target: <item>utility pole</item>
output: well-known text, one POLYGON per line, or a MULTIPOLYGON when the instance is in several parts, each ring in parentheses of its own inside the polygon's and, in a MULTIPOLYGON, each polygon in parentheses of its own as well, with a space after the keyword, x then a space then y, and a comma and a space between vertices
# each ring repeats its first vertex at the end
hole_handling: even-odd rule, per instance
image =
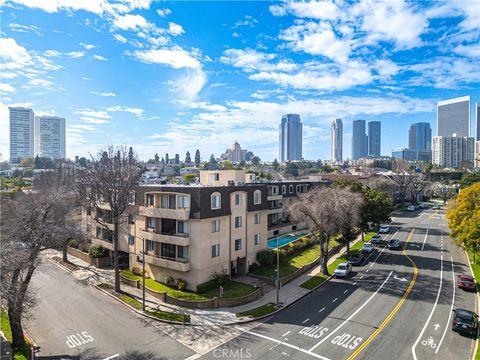
POLYGON ((278 234, 276 240, 277 253, 277 257, 276 282, 276 304, 279 305, 279 297, 280 283, 280 279, 279 256, 279 239, 278 234))
POLYGON ((142 306, 144 313, 146 309, 145 302, 145 240, 143 236, 142 239, 143 244, 142 259, 142 278, 143 282, 142 293, 142 306))

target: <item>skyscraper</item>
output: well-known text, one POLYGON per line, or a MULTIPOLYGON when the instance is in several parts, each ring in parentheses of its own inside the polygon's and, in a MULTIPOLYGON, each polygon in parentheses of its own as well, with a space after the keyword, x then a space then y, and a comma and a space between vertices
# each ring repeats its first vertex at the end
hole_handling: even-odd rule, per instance
POLYGON ((438 166, 452 168, 457 168, 463 164, 467 164, 473 166, 474 162, 475 146, 475 139, 472 137, 466 137, 448 136, 446 137, 439 136, 433 137, 432 152, 432 162, 438 166))
POLYGON ((10 129, 10 163, 19 163, 22 159, 34 156, 34 113, 32 109, 20 107, 9 107, 10 129))
POLYGON ((279 157, 281 162, 284 162, 294 160, 302 160, 302 123, 299 114, 287 114, 282 116, 281 123, 279 127, 279 157))
POLYGON ((332 162, 341 162, 343 156, 342 152, 343 146, 343 126, 342 119, 339 118, 332 121, 331 126, 331 158, 332 162))
POLYGON ((449 137, 455 134, 459 137, 469 137, 470 121, 470 96, 465 96, 457 98, 441 101, 437 103, 437 136, 449 137))
POLYGON ((429 123, 416 123, 411 125, 409 132, 409 149, 430 150, 431 148, 432 135, 431 128, 429 123))
POLYGON ((368 156, 375 157, 381 157, 381 121, 369 121, 368 124, 368 156))
POLYGON ((476 105, 476 141, 480 141, 480 113, 480 103, 477 102, 476 105))
POLYGON ((50 116, 35 116, 35 134, 34 138, 35 150, 35 156, 46 157, 52 159, 62 159, 66 158, 65 123, 65 118, 50 116))
POLYGON ((367 156, 368 151, 368 138, 365 132, 366 124, 365 120, 354 120, 352 123, 353 132, 352 130, 352 160, 356 160, 367 156))

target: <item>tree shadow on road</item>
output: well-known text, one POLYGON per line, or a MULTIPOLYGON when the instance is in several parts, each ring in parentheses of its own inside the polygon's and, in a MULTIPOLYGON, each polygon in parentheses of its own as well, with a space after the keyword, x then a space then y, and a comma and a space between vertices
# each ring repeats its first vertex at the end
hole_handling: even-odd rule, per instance
MULTIPOLYGON (((80 352, 76 355, 62 355, 40 356, 36 357, 36 359, 41 360, 96 360, 108 358, 110 356, 101 353, 94 348, 90 348, 80 352)), ((140 352, 142 351, 129 351, 124 354, 114 358, 117 360, 166 360, 167 358, 156 354, 150 351, 140 352)))

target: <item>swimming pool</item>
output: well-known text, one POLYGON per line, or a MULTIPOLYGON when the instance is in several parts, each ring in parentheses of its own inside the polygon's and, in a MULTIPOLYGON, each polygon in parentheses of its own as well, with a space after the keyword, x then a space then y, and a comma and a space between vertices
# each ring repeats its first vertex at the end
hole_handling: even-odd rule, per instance
MULTIPOLYGON (((308 233, 302 233, 300 234, 285 234, 278 237, 278 243, 279 247, 282 247, 292 242, 297 240, 302 237, 306 235, 308 233)), ((267 246, 269 249, 273 249, 277 247, 277 238, 275 237, 267 241, 267 246)))

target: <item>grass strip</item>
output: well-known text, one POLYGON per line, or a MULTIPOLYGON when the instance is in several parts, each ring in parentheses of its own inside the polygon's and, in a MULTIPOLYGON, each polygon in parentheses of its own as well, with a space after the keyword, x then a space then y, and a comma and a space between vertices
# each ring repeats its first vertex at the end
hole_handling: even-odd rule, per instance
POLYGON ((300 287, 311 290, 322 283, 325 282, 328 277, 322 274, 318 274, 316 275, 311 277, 306 281, 300 285, 300 287))
POLYGON ((236 313, 236 317, 245 317, 249 316, 255 318, 263 316, 271 313, 279 309, 279 307, 274 304, 270 303, 253 309, 241 312, 236 313))
POLYGON ((59 263, 64 266, 68 268, 68 269, 72 271, 75 271, 81 268, 72 263, 68 262, 64 262, 62 258, 58 256, 55 256, 51 258, 53 260, 58 263, 59 263))
MULTIPOLYGON (((12 335, 9 318, 8 319, 8 314, 4 308, 0 306, 0 326, 1 330, 4 334, 8 342, 11 343, 12 341, 12 335)), ((13 349, 13 360, 29 360, 31 357, 31 353, 30 348, 28 343, 25 338, 24 344, 19 348, 13 349)))

